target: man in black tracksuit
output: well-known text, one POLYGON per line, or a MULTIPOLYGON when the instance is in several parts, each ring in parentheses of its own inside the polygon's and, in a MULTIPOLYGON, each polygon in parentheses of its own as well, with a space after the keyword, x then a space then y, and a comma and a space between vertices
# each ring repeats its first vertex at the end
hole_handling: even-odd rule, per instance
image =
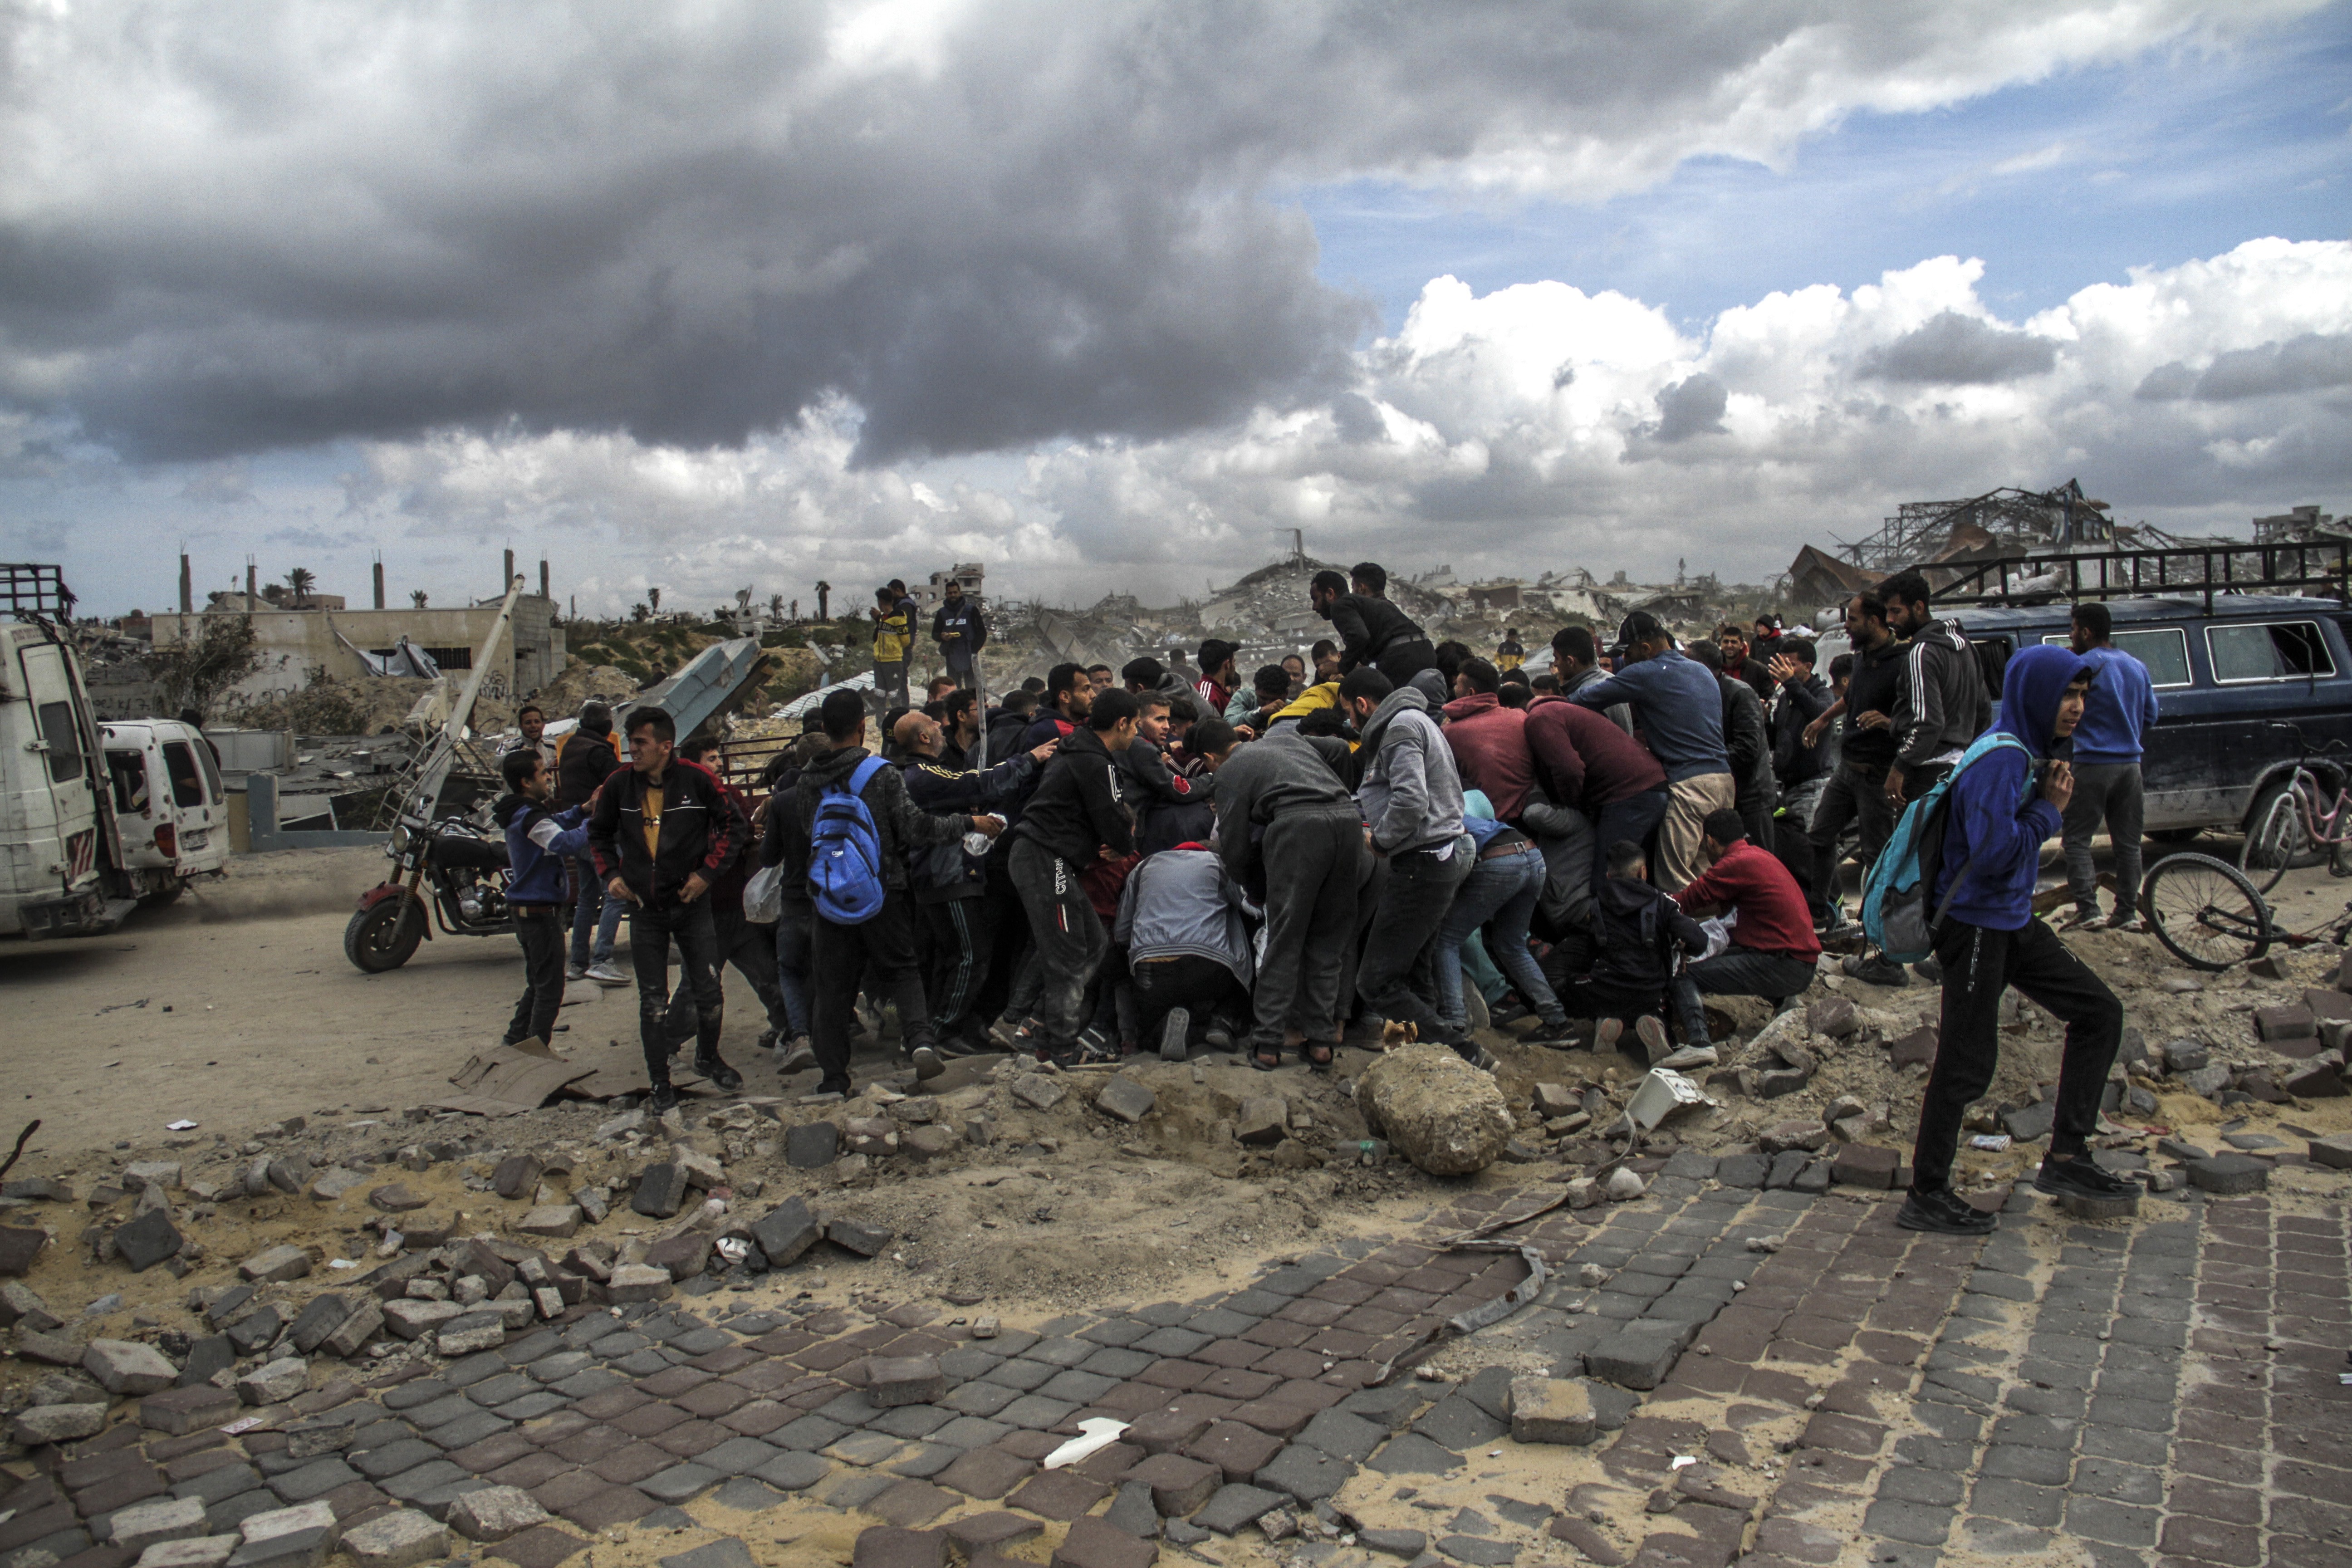
MULTIPOLYGON (((885 898, 878 910, 861 923, 838 922, 813 904, 810 962, 814 988, 812 1007, 812 1046, 823 1075, 816 1092, 851 1092, 849 1028, 861 980, 896 1003, 904 1051, 920 1078, 935 1077, 944 1068, 935 1050, 916 948, 916 920, 908 871, 908 852, 921 847, 953 843, 969 828, 994 837, 1003 826, 993 816, 935 816, 915 806, 898 767, 877 769, 859 794, 876 829, 885 898)), ((819 710, 831 749, 805 767, 774 825, 782 834, 780 861, 789 884, 807 889, 815 816, 827 788, 845 785, 866 757, 867 717, 859 693, 844 688, 828 694, 819 710)))
POLYGON ((1088 899, 1080 873, 1099 859, 1122 858, 1133 851, 1132 817, 1121 799, 1115 757, 1135 739, 1138 702, 1133 693, 1113 689, 1093 697, 1084 727, 1064 738, 1026 805, 1010 853, 1009 872, 1027 913, 1042 971, 1036 1012, 1042 1030, 1040 1051, 1066 1065, 1076 1060, 1086 989, 1108 949, 1109 935, 1088 899))
POLYGON ((1827 931, 1844 925, 1837 843, 1849 824, 1858 823, 1861 854, 1865 863, 1874 858, 1892 831, 1894 816, 1884 784, 1897 747, 1893 715, 1902 668, 1902 649, 1887 624, 1885 605, 1875 595, 1856 595, 1846 606, 1845 624, 1855 658, 1845 696, 1807 724, 1799 738, 1806 745, 1819 744, 1827 727, 1843 719, 1839 742, 1839 767, 1819 797, 1809 832, 1814 874, 1807 880, 1809 901, 1816 923, 1827 931))
POLYGON ((1340 666, 1343 674, 1363 666, 1378 667, 1396 687, 1405 685, 1415 673, 1438 667, 1434 650, 1423 630, 1390 600, 1373 594, 1350 592, 1349 582, 1334 570, 1317 573, 1310 584, 1310 598, 1317 614, 1330 621, 1342 644, 1340 666))
POLYGON ((1927 583, 1918 572, 1905 572, 1879 585, 1890 629, 1905 641, 1902 676, 1892 717, 1897 750, 1883 785, 1893 810, 1924 795, 1991 722, 1991 705, 1981 666, 1964 636, 1954 626, 1932 616, 1927 583))
MULTIPOLYGON (((598 787, 612 773, 628 766, 612 742, 613 720, 609 705, 593 699, 581 706, 577 729, 559 745, 552 806, 558 811, 585 806, 598 787)), ((572 868, 576 881, 568 978, 591 978, 604 985, 623 983, 612 964, 621 906, 604 896, 604 879, 596 875, 593 855, 584 853, 573 858, 572 868)))
MULTIPOLYGON (((938 1050, 944 1055, 967 1055, 987 1047, 986 1022, 979 1014, 979 998, 987 983, 998 929, 1024 919, 1017 898, 1001 879, 989 877, 989 856, 972 856, 960 841, 912 850, 908 868, 915 903, 929 940, 929 970, 925 989, 938 1050)), ((902 716, 893 736, 901 752, 911 759, 901 767, 908 794, 916 807, 933 814, 997 810, 1025 794, 1057 742, 1014 753, 983 772, 947 765, 942 755, 946 742, 942 725, 919 712, 902 716)))
POLYGON ((597 794, 590 820, 589 846, 608 895, 630 904, 631 956, 639 996, 641 1039, 652 1088, 650 1105, 658 1113, 675 1106, 665 1020, 668 1006, 667 960, 673 940, 680 950, 684 983, 694 991, 698 1017, 694 1068, 728 1091, 740 1087, 741 1079, 719 1055, 724 999, 716 935, 706 893, 740 849, 736 816, 717 780, 704 768, 674 757, 675 726, 668 712, 642 707, 629 713, 627 731, 632 766, 609 777, 597 794))

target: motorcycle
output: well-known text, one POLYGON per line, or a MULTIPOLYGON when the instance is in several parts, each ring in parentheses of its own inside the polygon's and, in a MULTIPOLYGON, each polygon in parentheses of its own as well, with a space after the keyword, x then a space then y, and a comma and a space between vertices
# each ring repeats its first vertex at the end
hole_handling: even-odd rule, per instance
POLYGON ((493 837, 463 816, 451 816, 420 826, 406 826, 387 848, 394 868, 384 881, 363 894, 343 933, 346 956, 358 969, 372 973, 389 972, 409 961, 436 918, 442 931, 452 935, 488 936, 512 933, 516 926, 506 900, 509 863, 503 837, 493 837))

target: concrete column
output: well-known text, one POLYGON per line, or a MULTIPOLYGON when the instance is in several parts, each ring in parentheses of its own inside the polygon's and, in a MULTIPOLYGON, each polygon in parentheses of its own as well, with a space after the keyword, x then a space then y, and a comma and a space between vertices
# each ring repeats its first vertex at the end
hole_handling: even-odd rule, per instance
POLYGON ((539 562, 539 595, 543 598, 551 598, 550 588, 550 566, 547 559, 543 558, 539 562))
POLYGON ((373 600, 374 609, 381 610, 386 607, 384 569, 380 560, 373 565, 373 600))
POLYGON ((179 584, 179 595, 180 613, 184 616, 194 614, 192 574, 190 556, 184 552, 180 557, 179 584))
POLYGON ((257 609, 258 602, 257 586, 257 569, 254 562, 249 559, 247 566, 246 607, 249 614, 257 609))
POLYGON ((512 586, 515 574, 515 558, 513 551, 509 548, 504 551, 503 559, 504 570, 499 587, 501 596, 512 586))

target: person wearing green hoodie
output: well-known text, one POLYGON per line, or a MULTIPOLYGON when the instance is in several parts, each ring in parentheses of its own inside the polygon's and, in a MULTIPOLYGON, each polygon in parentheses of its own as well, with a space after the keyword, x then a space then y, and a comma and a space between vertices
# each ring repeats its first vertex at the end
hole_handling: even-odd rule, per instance
POLYGON ((1927 907, 1946 912, 1933 940, 1943 985, 1940 1044, 1922 1102, 1914 1153, 1912 1187, 1895 1222, 1904 1228, 1958 1236, 1993 1230, 1994 1215, 1962 1200, 1950 1185, 1963 1114, 1990 1088, 1999 1061, 2000 999, 2011 986, 2060 1020, 2066 1029, 2052 1142, 2033 1184, 2043 1194, 2116 1197, 2137 1194, 2137 1186, 2098 1167, 2088 1150, 2105 1082, 2121 1041, 2124 1014, 2117 996, 2031 909, 2042 844, 2059 835, 2074 787, 2067 752, 2095 671, 2081 656, 2051 645, 2022 649, 2006 667, 2001 703, 1990 731, 2016 741, 1977 752, 1951 784, 1939 866, 1927 907))

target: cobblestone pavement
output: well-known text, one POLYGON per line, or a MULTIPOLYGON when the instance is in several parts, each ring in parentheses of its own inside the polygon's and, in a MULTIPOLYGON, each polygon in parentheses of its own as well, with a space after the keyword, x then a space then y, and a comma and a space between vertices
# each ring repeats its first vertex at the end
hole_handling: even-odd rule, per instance
POLYGON ((1638 1202, 1580 1214, 1548 1208, 1557 1186, 1467 1196, 1404 1239, 1295 1260, 1220 1297, 1006 1328, 987 1340, 928 1304, 854 1315, 686 1300, 573 1312, 480 1354, 307 1393, 253 1429, 170 1435, 130 1422, 61 1451, 0 1500, 0 1568, 125 1568, 138 1553, 108 1544, 117 1511, 167 1496, 202 1500, 205 1533, 229 1534, 253 1514, 324 1499, 346 1530, 395 1507, 446 1516, 458 1495, 492 1485, 522 1488, 553 1518, 487 1550, 524 1568, 551 1568, 609 1532, 738 1531, 761 1562, 834 1561, 742 1524, 746 1516, 839 1518, 861 1563, 1023 1561, 1104 1568, 1160 1561, 1363 1563, 1637 1562, 1643 1568, 1925 1562, 1986 1556, 2097 1563, 2328 1564, 2352 1562, 2352 1391, 2337 1382, 2351 1341, 2344 1207, 2279 1196, 2149 1198, 2136 1221, 2076 1226, 2023 1191, 2007 1199, 2002 1231, 1979 1242, 1896 1230, 1889 1194, 1724 1187, 1708 1159, 1681 1155, 1638 1202), (1589 1449, 1517 1444, 1508 1437, 1514 1372, 1586 1377, 1602 1432, 1589 1449), (1521 1253, 1444 1249, 1447 1237, 1527 1213, 1497 1236, 1542 1256, 1549 1273, 1529 1304, 1463 1338, 1444 1328, 1528 1281, 1521 1253), (1041 1460, 1095 1415, 1133 1423, 1118 1442, 1066 1469, 1041 1460), (937 1387, 877 1386, 878 1360, 937 1357, 937 1387), (1404 1370, 1433 1344, 1457 1381, 1425 1381, 1404 1370))

